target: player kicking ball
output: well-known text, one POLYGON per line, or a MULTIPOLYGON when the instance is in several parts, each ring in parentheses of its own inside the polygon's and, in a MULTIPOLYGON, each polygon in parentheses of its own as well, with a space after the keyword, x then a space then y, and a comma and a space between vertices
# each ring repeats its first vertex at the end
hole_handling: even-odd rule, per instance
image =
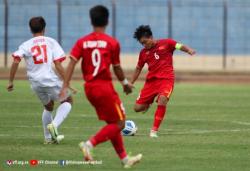
POLYGON ((42 17, 32 17, 29 22, 30 29, 34 37, 26 41, 20 45, 17 51, 12 54, 13 58, 13 62, 10 70, 9 83, 7 87, 7 91, 12 91, 14 87, 13 82, 21 59, 24 59, 26 63, 27 73, 28 78, 31 84, 31 87, 38 97, 44 106, 44 110, 42 115, 42 119, 44 132, 45 144, 50 144, 59 143, 64 137, 63 135, 59 135, 57 129, 68 115, 71 109, 72 105, 72 100, 71 95, 67 94, 64 100, 60 101, 60 104, 56 111, 55 117, 53 120, 52 113, 54 105, 54 101, 59 100, 59 94, 62 87, 62 82, 58 76, 55 73, 53 69, 53 62, 56 69, 63 80, 64 78, 64 70, 61 64, 62 61, 65 60, 65 55, 63 50, 56 40, 49 37, 44 37, 46 22, 42 17))
POLYGON ((174 78, 175 80, 173 65, 173 54, 176 49, 187 53, 190 55, 194 55, 196 51, 172 39, 163 39, 155 40, 149 25, 140 25, 136 30, 134 34, 134 38, 138 40, 144 47, 141 51, 139 57, 138 63, 134 73, 132 77, 131 83, 134 84, 140 74, 142 69, 146 63, 148 66, 148 72, 144 86, 141 91, 139 96, 136 101, 134 108, 135 112, 145 112, 153 102, 156 96, 156 101, 158 106, 155 112, 153 125, 150 132, 150 137, 154 138, 158 137, 157 133, 166 112, 167 104, 173 91, 174 87, 174 78))
POLYGON ((123 71, 120 65, 120 46, 118 41, 105 33, 105 30, 108 23, 109 12, 106 7, 99 5, 90 9, 90 17, 93 28, 93 32, 77 40, 70 53, 70 62, 67 68, 66 76, 61 94, 62 99, 66 91, 67 91, 72 74, 76 64, 81 59, 81 67, 85 83, 84 87, 86 95, 89 101, 95 109, 99 119, 105 121, 107 124, 102 128, 95 135, 85 142, 80 142, 79 146, 83 154, 86 161, 92 161, 93 157, 91 154, 91 150, 99 144, 103 143, 110 140, 116 152, 125 168, 129 168, 140 161, 142 157, 142 153, 134 156, 128 156, 124 147, 121 131, 124 127, 125 123, 125 112, 120 99, 113 86, 110 69, 110 65, 112 64, 115 75, 122 84, 125 93, 128 94, 132 92, 132 86, 125 78, 123 71))

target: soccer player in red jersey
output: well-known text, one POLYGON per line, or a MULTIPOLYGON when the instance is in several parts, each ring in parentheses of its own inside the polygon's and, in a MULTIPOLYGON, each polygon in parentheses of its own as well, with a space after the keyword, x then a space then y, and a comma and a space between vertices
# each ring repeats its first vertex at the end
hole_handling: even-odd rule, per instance
POLYGON ((166 112, 167 104, 168 102, 174 87, 174 78, 175 80, 173 65, 173 54, 176 49, 180 50, 189 54, 190 55, 194 55, 195 51, 187 46, 177 42, 172 39, 164 39, 154 40, 152 32, 150 26, 146 25, 140 25, 136 30, 134 34, 134 38, 138 40, 144 47, 141 51, 139 57, 138 63, 132 78, 131 83, 134 84, 140 74, 143 67, 146 62, 148 66, 148 72, 147 76, 146 81, 135 104, 134 109, 137 112, 145 112, 153 102, 156 96, 157 97, 156 101, 158 105, 156 111, 155 110, 154 122, 150 132, 150 137, 158 138, 157 132, 163 119, 166 112))
POLYGON ((81 59, 81 67, 85 84, 84 86, 86 95, 89 101, 95 109, 99 119, 104 120, 107 124, 92 137, 88 141, 79 143, 79 146, 84 156, 85 160, 92 161, 91 149, 101 143, 110 140, 115 150, 122 162, 125 168, 128 168, 141 160, 142 154, 130 157, 127 155, 123 144, 123 140, 121 135, 121 131, 124 127, 125 123, 125 112, 121 101, 113 86, 110 70, 110 65, 112 64, 115 75, 122 84, 125 93, 128 94, 132 92, 132 85, 127 80, 120 65, 120 61, 119 57, 120 51, 120 46, 118 41, 105 33, 105 30, 108 23, 109 12, 107 8, 101 5, 98 5, 90 9, 90 17, 93 28, 93 32, 77 40, 70 53, 70 62, 67 69, 66 76, 61 94, 62 99, 69 86, 73 71, 77 62, 81 59))

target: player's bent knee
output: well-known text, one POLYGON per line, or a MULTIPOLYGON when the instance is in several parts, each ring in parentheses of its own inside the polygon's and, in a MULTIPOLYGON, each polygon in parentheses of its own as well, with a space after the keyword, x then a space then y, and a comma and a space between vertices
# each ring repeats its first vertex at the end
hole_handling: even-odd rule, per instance
POLYGON ((142 108, 140 106, 136 105, 134 107, 134 111, 137 112, 143 111, 142 110, 142 108))
POLYGON ((61 100, 61 104, 65 102, 67 102, 71 104, 72 106, 73 102, 73 99, 70 95, 66 100, 62 101, 61 100))
POLYGON ((158 100, 158 105, 166 105, 167 104, 169 99, 165 96, 161 95, 158 100))
POLYGON ((149 105, 145 105, 135 104, 134 109, 135 112, 142 112, 146 110, 147 110, 148 106, 149 105))
POLYGON ((46 105, 44 105, 45 109, 48 111, 53 111, 54 106, 54 102, 52 101, 51 101, 46 105))

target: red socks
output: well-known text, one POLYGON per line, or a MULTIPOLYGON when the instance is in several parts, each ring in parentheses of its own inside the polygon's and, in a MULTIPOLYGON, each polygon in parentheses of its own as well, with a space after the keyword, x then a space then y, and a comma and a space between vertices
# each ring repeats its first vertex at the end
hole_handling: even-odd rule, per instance
POLYGON ((112 138, 114 139, 111 139, 112 144, 117 154, 121 160, 125 158, 126 156, 127 158, 127 154, 124 147, 123 140, 121 133, 119 133, 114 137, 112 138))
POLYGON ((112 124, 108 124, 102 128, 99 132, 97 132, 95 136, 90 139, 91 144, 94 146, 95 146, 101 143, 111 139, 115 136, 116 136, 116 134, 120 133, 121 130, 120 129, 117 124, 111 123, 112 124))
POLYGON ((114 148, 120 159, 122 159, 126 157, 127 155, 123 144, 123 140, 121 135, 121 131, 117 124, 111 123, 112 124, 108 124, 102 128, 99 132, 97 132, 95 136, 90 139, 91 144, 94 146, 98 145, 99 144, 108 140, 111 140, 112 143, 114 148))
POLYGON ((157 131, 158 131, 158 130, 163 119, 166 112, 166 106, 162 105, 158 105, 157 109, 155 113, 154 121, 153 125, 152 130, 157 131))

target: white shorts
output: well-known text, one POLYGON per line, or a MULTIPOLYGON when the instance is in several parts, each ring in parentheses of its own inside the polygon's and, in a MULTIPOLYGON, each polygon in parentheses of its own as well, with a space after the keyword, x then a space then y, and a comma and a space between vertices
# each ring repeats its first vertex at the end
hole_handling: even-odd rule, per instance
MULTIPOLYGON (((62 86, 62 84, 59 84, 55 86, 51 87, 42 87, 35 84, 31 84, 31 87, 38 97, 42 103, 43 105, 47 105, 50 101, 60 101, 59 98, 59 94, 61 90, 62 86)), ((68 93, 68 97, 70 96, 68 93)))

